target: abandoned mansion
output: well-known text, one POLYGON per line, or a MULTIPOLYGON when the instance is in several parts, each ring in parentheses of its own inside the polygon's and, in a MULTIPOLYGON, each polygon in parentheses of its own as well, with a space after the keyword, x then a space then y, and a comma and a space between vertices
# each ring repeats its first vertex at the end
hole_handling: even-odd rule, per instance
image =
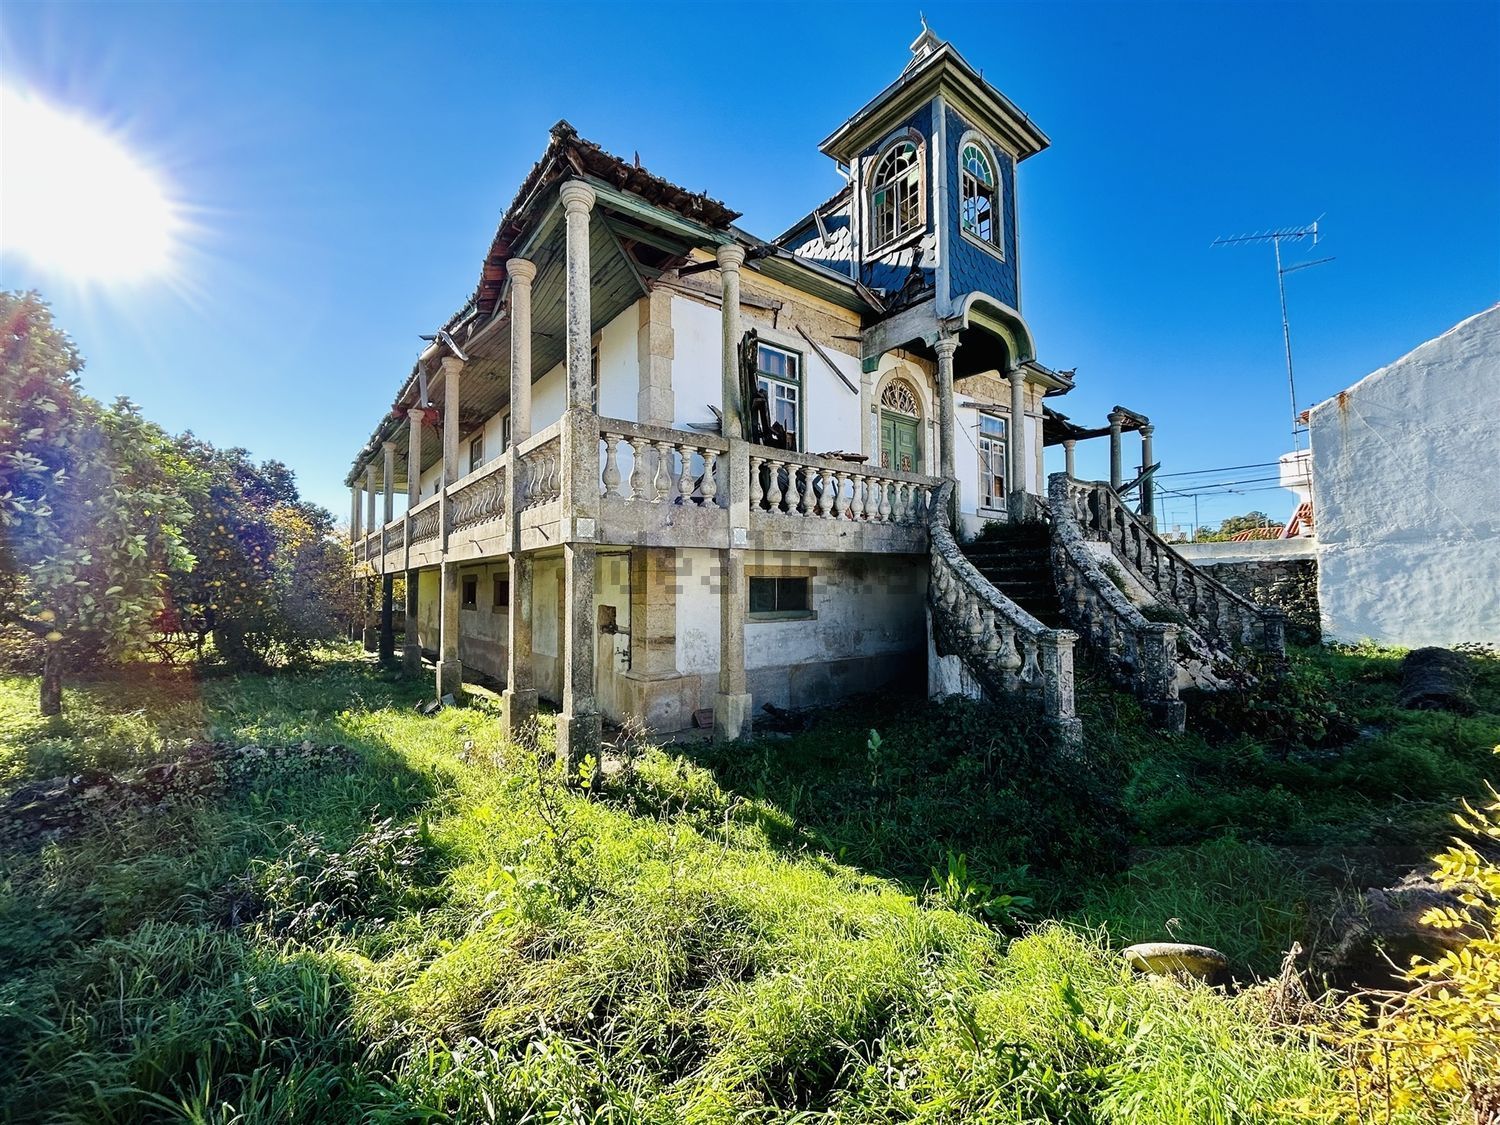
POLYGON ((1217 687, 1247 651, 1282 651, 1281 615, 1246 601, 1183 560, 1154 532, 1150 419, 1120 406, 1090 428, 1052 408, 1073 387, 1072 373, 1043 366, 1021 310, 1018 166, 1047 147, 1047 136, 946 43, 924 28, 902 73, 822 142, 846 186, 770 241, 739 228, 735 210, 602 151, 561 122, 499 223, 471 298, 433 337, 349 473, 355 577, 366 599, 365 642, 392 657, 402 609, 407 666, 435 657, 438 694, 459 691, 466 671, 504 683, 505 724, 518 734, 544 699, 558 706, 558 752, 577 757, 597 743, 601 724, 637 718, 656 733, 711 723, 720 738, 742 737, 764 705, 798 709, 874 691, 979 695, 1039 708, 1065 742, 1078 736, 1072 696, 1075 649, 1085 652, 1170 728, 1182 724, 1181 687, 1217 687), (1111 480, 1074 479, 1073 443, 1097 437, 1111 442, 1111 480), (1045 478, 1042 450, 1064 445, 1067 471, 1045 478), (1125 467, 1125 434, 1138 435, 1141 468, 1125 467), (395 578, 404 577, 405 607, 391 605, 395 578))

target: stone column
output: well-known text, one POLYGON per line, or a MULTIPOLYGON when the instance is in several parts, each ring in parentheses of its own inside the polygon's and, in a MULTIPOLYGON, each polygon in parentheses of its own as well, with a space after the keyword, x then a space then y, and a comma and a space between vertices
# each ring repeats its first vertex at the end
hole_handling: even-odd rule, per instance
POLYGON ((1065 455, 1065 471, 1068 477, 1076 479, 1075 451, 1077 443, 1075 439, 1066 439, 1063 443, 1065 455))
POLYGON ((672 379, 672 364, 675 353, 675 339, 671 318, 672 292, 665 288, 657 288, 639 302, 638 355, 639 382, 637 416, 641 423, 670 427, 674 421, 675 405, 672 379))
POLYGON ((383 462, 383 521, 380 532, 381 594, 378 640, 379 660, 388 665, 394 661, 394 628, 393 613, 394 571, 388 563, 385 547, 385 528, 394 522, 394 479, 395 445, 392 441, 382 442, 383 462))
POLYGON ((568 770, 599 748, 600 724, 596 696, 595 544, 599 497, 597 416, 592 412, 591 379, 591 301, 590 222, 596 193, 578 179, 564 183, 559 194, 566 213, 566 322, 567 404, 561 432, 563 528, 564 615, 562 712, 557 719, 556 754, 568 770))
POLYGON ((1082 725, 1075 712, 1073 657, 1077 634, 1066 628, 1052 632, 1040 645, 1040 657, 1044 714, 1059 748, 1068 753, 1079 751, 1082 743, 1082 725))
MULTIPOLYGON (((958 341, 955 337, 945 337, 939 339, 934 346, 937 353, 937 389, 939 425, 940 474, 943 478, 956 481, 955 454, 956 427, 955 416, 953 363, 958 341)), ((957 500, 957 486, 953 492, 957 500)))
POLYGON ((740 300, 740 269, 745 259, 745 248, 733 243, 719 246, 717 256, 720 271, 722 302, 722 359, 721 372, 722 382, 723 436, 730 440, 742 438, 744 432, 739 353, 742 334, 740 300))
POLYGON ((351 515, 349 529, 349 539, 352 561, 352 580, 354 592, 354 612, 349 622, 349 641, 362 640, 363 614, 361 599, 362 588, 361 563, 358 552, 362 534, 361 522, 362 512, 361 486, 357 484, 350 484, 351 504, 351 515))
POLYGON ((1011 478, 1008 485, 1008 512, 1012 521, 1024 518, 1026 490, 1025 480, 1028 449, 1025 419, 1025 371, 1018 367, 1008 373, 1010 393, 1010 430, 1008 447, 1010 454, 1008 470, 1011 478))
MULTIPOLYGON (((375 579, 372 574, 368 581, 371 589, 366 598, 362 640, 364 649, 369 652, 377 651, 379 642, 378 631, 378 606, 373 591, 375 579)), ((366 525, 363 532, 366 537, 376 532, 378 528, 376 511, 377 497, 376 476, 377 470, 373 462, 365 467, 366 525)), ((378 551, 374 559, 367 558, 366 565, 373 571, 375 562, 380 558, 378 551)))
POLYGON ((580 180, 570 180, 562 185, 559 195, 565 211, 566 235, 566 336, 567 408, 591 408, 591 344, 592 338, 591 297, 590 232, 591 213, 596 197, 594 191, 580 180))
POLYGON ((353 545, 358 545, 362 534, 361 519, 362 513, 361 488, 358 483, 350 485, 351 501, 351 513, 349 542, 353 545))
POLYGON ((531 308, 532 286, 537 270, 535 264, 527 260, 511 259, 507 264, 507 274, 510 280, 509 301, 511 342, 510 353, 510 415, 512 448, 531 436, 531 366, 531 308))
POLYGON ((1117 409, 1108 413, 1110 449, 1110 484, 1117 492, 1123 484, 1123 475, 1121 442, 1122 428, 1127 415, 1117 409))
POLYGON ((719 661, 719 687, 714 706, 716 738, 734 740, 747 736, 751 730, 752 702, 747 689, 745 666, 744 635, 748 596, 744 557, 748 536, 750 474, 749 465, 750 443, 740 440, 731 442, 727 463, 726 479, 729 492, 730 546, 718 552, 721 629, 719 661))
POLYGON ((456 697, 462 694, 462 667, 459 655, 459 628, 461 591, 458 565, 447 556, 451 523, 447 491, 450 484, 459 478, 459 435, 461 400, 461 376, 463 361, 449 355, 441 360, 443 376, 443 465, 439 504, 440 541, 442 546, 439 624, 439 657, 436 668, 436 688, 439 698, 451 694, 456 697))
POLYGON ((522 552, 521 513, 525 497, 524 481, 517 449, 531 434, 531 294, 537 267, 531 262, 514 258, 508 263, 510 328, 511 469, 508 509, 510 521, 508 636, 504 723, 505 737, 515 744, 529 744, 534 737, 538 698, 533 661, 533 564, 531 556, 522 552))
MULTIPOLYGON (((1154 507, 1154 477, 1144 476, 1141 483, 1140 514, 1150 528, 1155 530, 1154 507)), ((1153 463, 1153 439, 1154 427, 1147 423, 1140 431, 1142 464, 1141 469, 1143 475, 1153 463)))
MULTIPOLYGON (((407 494, 407 512, 405 537, 409 554, 411 529, 410 512, 420 501, 424 412, 421 406, 414 406, 408 413, 407 494)), ((405 628, 402 658, 403 668, 408 672, 420 672, 422 658, 419 633, 417 591, 418 572, 408 566, 405 572, 405 628)))

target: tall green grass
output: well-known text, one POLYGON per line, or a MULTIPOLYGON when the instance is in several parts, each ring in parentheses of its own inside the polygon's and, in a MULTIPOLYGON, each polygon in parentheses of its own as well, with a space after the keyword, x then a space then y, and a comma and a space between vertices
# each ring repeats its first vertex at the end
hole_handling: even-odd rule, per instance
MULTIPOLYGON (((267 772, 217 798, 126 812, 71 839, 0 855, 0 1105, 10 1121, 415 1122, 420 1121, 1281 1122, 1333 1084, 1331 1061, 1303 1031, 1278 1025, 1264 996, 1132 977, 1113 950, 1120 941, 1179 935, 1218 943, 1243 965, 1266 965, 1304 928, 1315 896, 1281 844, 1213 823, 1145 853, 1144 789, 1174 758, 1220 768, 1203 739, 1159 740, 1114 702, 1087 768, 1057 766, 1025 725, 972 708, 858 713, 789 740, 693 754, 644 749, 583 787, 553 774, 539 757, 503 743, 494 715, 480 706, 422 718, 411 708, 424 687, 347 655, 305 675, 189 683, 167 700, 145 686, 74 689, 67 728, 30 719, 25 681, 0 683, 0 767, 16 780, 62 758, 76 765, 150 760, 171 740, 198 736, 265 745, 338 741, 357 752, 353 768, 267 772), (965 852, 973 879, 1038 897, 1034 926, 1014 936, 942 904, 927 878, 949 853, 965 852), (1074 922, 1041 922, 1061 905, 1074 922)), ((1414 728, 1395 715, 1390 730, 1406 741, 1414 728)))

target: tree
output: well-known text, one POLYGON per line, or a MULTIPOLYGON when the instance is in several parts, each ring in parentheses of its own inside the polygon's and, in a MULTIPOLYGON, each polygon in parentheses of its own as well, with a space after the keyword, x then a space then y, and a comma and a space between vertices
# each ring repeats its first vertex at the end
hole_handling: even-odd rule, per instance
POLYGON ((1195 537, 1196 541, 1226 541, 1237 532, 1270 526, 1279 526, 1266 513, 1259 511, 1252 511, 1243 515, 1225 518, 1217 527, 1200 527, 1195 537))
POLYGON ((120 659, 147 646, 161 605, 163 582, 171 571, 189 569, 194 561, 182 543, 181 527, 188 513, 172 478, 177 467, 165 435, 125 399, 107 408, 80 391, 82 360, 73 342, 54 324, 50 310, 36 293, 0 293, 0 624, 42 645, 41 713, 60 713, 63 672, 71 659, 120 659))

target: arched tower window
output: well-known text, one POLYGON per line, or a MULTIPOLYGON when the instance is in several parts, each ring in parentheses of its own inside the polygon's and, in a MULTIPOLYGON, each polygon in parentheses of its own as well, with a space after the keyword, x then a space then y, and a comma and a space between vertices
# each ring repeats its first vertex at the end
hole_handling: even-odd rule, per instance
POLYGON ((892 146, 880 157, 872 177, 870 201, 872 245, 881 246, 918 228, 922 222, 921 201, 921 162, 918 146, 908 141, 903 141, 892 146))
POLYGON ((992 246, 1000 246, 1000 225, 997 180, 991 158, 978 142, 970 140, 964 143, 961 153, 961 228, 968 234, 992 246))

